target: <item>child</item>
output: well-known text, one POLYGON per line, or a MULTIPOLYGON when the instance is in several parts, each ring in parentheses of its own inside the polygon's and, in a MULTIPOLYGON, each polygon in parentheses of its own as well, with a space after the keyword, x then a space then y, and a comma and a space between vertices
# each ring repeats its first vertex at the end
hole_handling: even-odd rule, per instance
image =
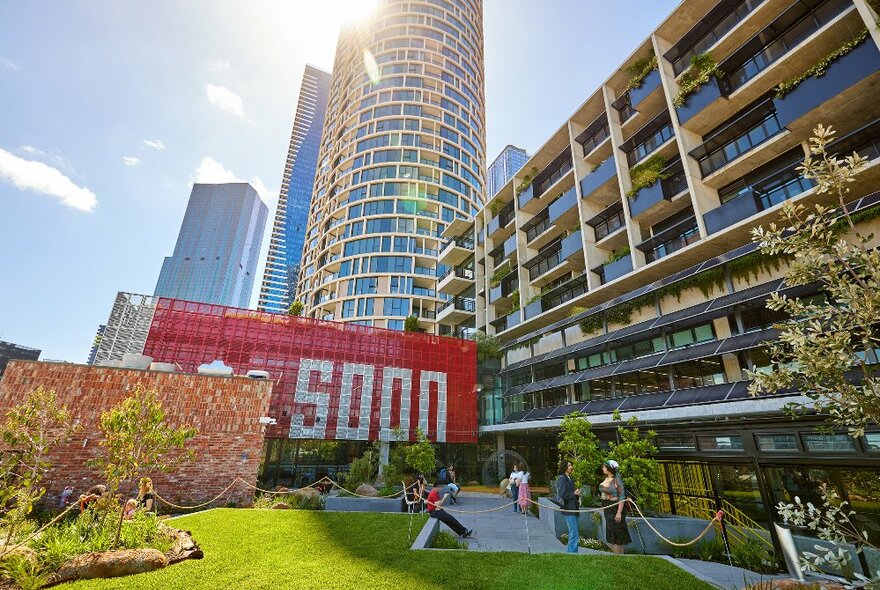
POLYGON ((124 509, 123 517, 126 521, 132 519, 138 507, 138 502, 135 498, 131 498, 127 500, 124 509))

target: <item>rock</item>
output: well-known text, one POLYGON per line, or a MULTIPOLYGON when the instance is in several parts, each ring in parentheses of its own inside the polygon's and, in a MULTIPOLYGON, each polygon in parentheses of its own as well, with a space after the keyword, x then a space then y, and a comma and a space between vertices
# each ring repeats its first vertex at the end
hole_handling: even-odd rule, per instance
POLYGON ((290 509, 290 505, 284 502, 278 502, 271 506, 271 509, 276 510, 286 510, 290 509))
POLYGON ((164 527, 164 530, 173 536, 174 542, 171 549, 164 555, 168 560, 169 565, 188 559, 202 559, 204 556, 203 552, 193 540, 190 532, 169 527, 164 527))
POLYGON ((375 497, 379 496, 379 492, 373 486, 369 484, 363 483, 358 486, 355 491, 356 495, 371 497, 375 497))
POLYGON ((89 553, 78 556, 62 565, 53 578, 53 584, 85 579, 108 578, 148 572, 166 567, 169 563, 168 558, 156 549, 133 549, 109 552, 89 553))
POLYGON ((317 489, 310 487, 306 488, 301 488, 294 491, 293 494, 296 497, 303 499, 316 497, 320 496, 320 492, 317 489))
POLYGON ((37 563, 38 559, 35 551, 28 546, 20 545, 7 550, 0 559, 0 562, 14 556, 21 556, 31 563, 37 563))

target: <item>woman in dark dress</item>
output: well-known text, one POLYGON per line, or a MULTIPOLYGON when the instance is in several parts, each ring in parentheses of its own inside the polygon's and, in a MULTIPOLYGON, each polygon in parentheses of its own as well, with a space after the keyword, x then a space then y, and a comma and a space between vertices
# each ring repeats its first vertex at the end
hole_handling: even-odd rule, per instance
POLYGON ((612 552, 620 554, 624 553, 624 546, 632 542, 626 523, 624 509, 626 497, 624 485, 618 474, 619 466, 617 462, 612 460, 607 460, 602 464, 602 469, 605 479, 600 485, 601 498, 606 522, 606 542, 611 546, 612 552))

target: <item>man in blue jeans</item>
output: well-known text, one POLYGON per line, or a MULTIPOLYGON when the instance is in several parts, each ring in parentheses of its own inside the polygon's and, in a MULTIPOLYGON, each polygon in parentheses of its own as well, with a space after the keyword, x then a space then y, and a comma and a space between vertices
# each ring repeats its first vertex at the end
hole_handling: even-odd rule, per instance
POLYGON ((520 471, 518 465, 514 463, 513 469, 509 477, 509 482, 510 490, 512 494, 512 498, 514 502, 513 506, 513 510, 516 514, 520 512, 520 508, 518 502, 518 497, 519 485, 523 476, 523 472, 520 471))
POLYGON ((578 523, 578 515, 580 490, 575 488, 574 482, 571 477, 573 466, 570 461, 564 460, 560 462, 559 471, 559 475, 556 483, 557 487, 557 496, 561 502, 561 506, 564 510, 563 514, 568 528, 568 539, 567 552, 572 553, 578 553, 579 536, 578 523))

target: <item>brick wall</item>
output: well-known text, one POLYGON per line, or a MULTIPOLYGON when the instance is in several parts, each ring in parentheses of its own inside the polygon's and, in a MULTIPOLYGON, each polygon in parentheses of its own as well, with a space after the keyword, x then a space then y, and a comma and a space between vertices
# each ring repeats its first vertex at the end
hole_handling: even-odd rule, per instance
MULTIPOLYGON (((237 475, 255 485, 261 457, 264 436, 258 418, 267 415, 272 383, 239 377, 219 377, 44 362, 11 361, 0 383, 0 416, 23 399, 27 393, 40 386, 55 391, 60 404, 67 405, 73 417, 82 424, 82 429, 68 443, 53 450, 50 459, 53 467, 44 481, 47 489, 47 501, 55 502, 66 485, 73 485, 75 497, 90 486, 101 482, 96 471, 85 464, 99 451, 97 426, 100 414, 120 402, 138 385, 157 390, 166 412, 166 420, 175 426, 190 425, 198 429, 198 435, 188 444, 196 453, 195 459, 169 474, 150 474, 159 495, 176 503, 188 505, 209 499, 220 493, 237 475)), ((244 502, 252 498, 252 491, 239 482, 219 503, 230 501, 244 502)))

